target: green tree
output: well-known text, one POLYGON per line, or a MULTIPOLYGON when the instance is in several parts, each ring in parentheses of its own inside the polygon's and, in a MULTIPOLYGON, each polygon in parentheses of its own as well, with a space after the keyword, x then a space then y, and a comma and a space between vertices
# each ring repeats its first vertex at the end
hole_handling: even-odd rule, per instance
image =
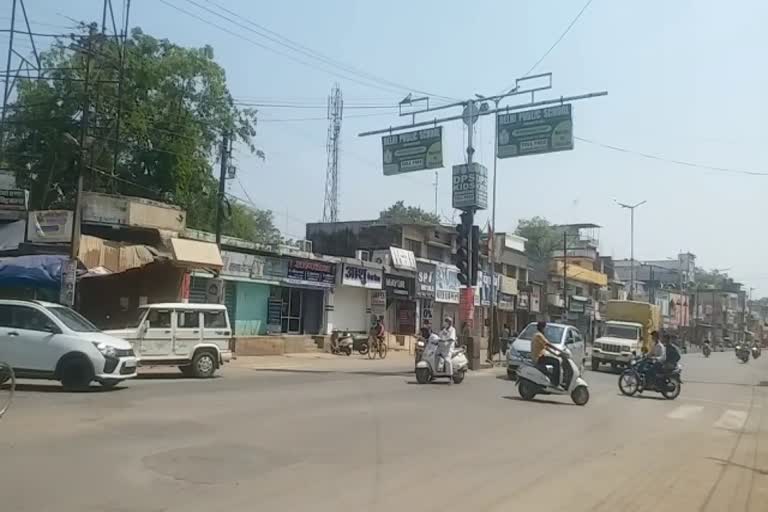
POLYGON ((517 225, 516 234, 527 239, 526 246, 526 252, 528 256, 533 262, 538 263, 547 261, 551 258, 552 252, 560 246, 561 240, 561 232, 547 220, 537 216, 529 219, 521 219, 517 225))
MULTIPOLYGON (((217 181, 211 172, 218 156, 222 134, 227 132, 263 159, 263 153, 254 147, 256 111, 236 107, 226 84, 225 72, 214 60, 212 47, 185 48, 134 29, 127 41, 121 75, 121 47, 115 39, 102 36, 93 25, 82 25, 78 33, 59 40, 40 56, 46 80, 21 79, 18 83, 18 93, 8 110, 4 163, 16 172, 18 184, 29 190, 32 208, 73 207, 77 173, 81 157, 85 168, 85 189, 152 198, 175 204, 187 209, 189 227, 209 230, 213 229, 216 211, 217 181), (88 133, 82 148, 79 143, 84 110, 87 105, 89 109, 88 133), (118 109, 120 113, 119 134, 117 125, 118 109)), ((225 234, 245 234, 250 239, 273 238, 275 230, 270 212, 251 210, 238 205, 225 225, 225 234)))
POLYGON ((433 213, 428 212, 419 207, 405 206, 402 200, 395 203, 387 209, 380 212, 379 221, 389 224, 439 224, 440 220, 438 216, 433 213))

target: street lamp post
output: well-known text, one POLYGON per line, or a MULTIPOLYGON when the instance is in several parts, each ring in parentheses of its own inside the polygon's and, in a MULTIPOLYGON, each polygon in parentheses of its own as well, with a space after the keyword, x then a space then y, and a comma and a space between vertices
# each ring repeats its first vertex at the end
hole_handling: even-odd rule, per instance
POLYGON ((621 207, 630 210, 630 252, 631 267, 629 300, 634 300, 635 278, 634 241, 634 209, 648 202, 644 200, 633 205, 617 202, 619 201, 613 200, 621 207))

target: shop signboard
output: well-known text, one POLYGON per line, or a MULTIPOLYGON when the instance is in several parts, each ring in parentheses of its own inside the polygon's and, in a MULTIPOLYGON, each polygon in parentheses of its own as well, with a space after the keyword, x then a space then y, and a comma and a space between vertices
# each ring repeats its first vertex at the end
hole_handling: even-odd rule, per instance
MULTIPOLYGON (((491 290, 491 278, 490 274, 482 273, 481 283, 480 290, 480 305, 485 306, 490 306, 491 290)), ((497 293, 497 298, 500 288, 500 278, 499 274, 494 274, 494 288, 497 293)))
POLYGON ((249 254, 224 250, 222 253, 223 267, 221 273, 224 276, 247 279, 267 279, 271 278, 275 279, 287 277, 287 269, 286 262, 277 258, 266 256, 249 254))
POLYGON ((70 242, 72 238, 73 218, 73 212, 69 210, 42 210, 38 211, 30 211, 28 216, 27 233, 27 241, 35 243, 57 243, 70 242))
POLYGON ((389 274, 385 274, 384 284, 384 288, 390 296, 408 299, 413 298, 414 288, 414 280, 413 278, 389 274))
POLYGON ((459 296, 460 284, 458 278, 458 268, 449 265, 437 263, 435 273, 435 302, 459 304, 459 296))
POLYGON ((341 284, 347 286, 357 287, 380 290, 382 287, 383 277, 383 273, 381 269, 372 269, 367 267, 347 264, 344 264, 341 279, 341 284))
POLYGON ((6 210, 23 211, 27 209, 27 199, 28 195, 26 190, 16 189, 0 189, 0 210, 6 210))
POLYGON ((435 265, 427 263, 419 262, 417 264, 416 295, 416 297, 422 299, 434 299, 435 295, 435 265))
POLYGON ((329 288, 334 286, 336 275, 336 264, 321 261, 300 259, 291 258, 288 262, 287 276, 286 281, 290 284, 309 286, 316 286, 329 288))
POLYGON ((397 134, 387 135, 382 138, 383 171, 386 176, 443 167, 442 142, 442 127, 438 126, 431 128, 397 134))
POLYGON ((473 162, 471 166, 464 164, 453 166, 452 195, 452 207, 458 209, 486 209, 488 205, 488 191, 487 168, 477 162, 473 162))
POLYGON ((497 158, 505 158, 567 150, 573 150, 573 130, 570 104, 561 105, 518 112, 502 113, 497 114, 497 158))
POLYGON ((415 256, 413 252, 408 250, 396 247, 390 247, 391 265, 400 270, 404 270, 416 272, 417 270, 417 266, 415 256))
POLYGON ((529 308, 529 298, 530 300, 529 292, 521 292, 518 296, 518 309, 523 310, 528 310, 529 308))
MULTIPOLYGON (((507 294, 500 292, 498 298, 498 308, 501 310, 514 311, 515 307, 515 296, 507 294)), ((518 296, 518 302, 519 300, 521 296, 518 296)))

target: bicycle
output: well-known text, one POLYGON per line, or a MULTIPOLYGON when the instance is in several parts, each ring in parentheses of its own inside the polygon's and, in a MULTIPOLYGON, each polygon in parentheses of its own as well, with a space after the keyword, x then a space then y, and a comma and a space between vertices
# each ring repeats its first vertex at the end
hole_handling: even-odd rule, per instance
POLYGON ((10 380, 9 395, 6 401, 0 404, 0 420, 10 407, 13 399, 16 384, 15 375, 12 367, 7 363, 0 361, 0 386, 1 386, 10 380))
POLYGON ((387 352, 387 346, 386 342, 383 337, 379 337, 372 333, 369 336, 369 342, 368 359, 375 359, 377 355, 382 359, 386 358, 387 352))

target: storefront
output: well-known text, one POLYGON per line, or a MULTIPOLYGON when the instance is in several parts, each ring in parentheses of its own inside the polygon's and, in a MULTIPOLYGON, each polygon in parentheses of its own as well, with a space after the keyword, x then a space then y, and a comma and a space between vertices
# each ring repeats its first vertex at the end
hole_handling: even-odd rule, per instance
POLYGON ((268 307, 268 324, 273 332, 277 330, 277 309, 278 303, 280 308, 280 332, 290 334, 320 334, 323 330, 323 320, 326 295, 335 284, 336 276, 336 264, 320 260, 310 260, 294 258, 289 258, 286 263, 286 276, 282 281, 282 286, 272 286, 268 307))
POLYGON ((449 317, 453 319, 457 329, 460 327, 457 323, 458 319, 458 312, 460 284, 458 278, 458 268, 437 262, 435 270, 435 300, 433 306, 433 318, 437 319, 436 324, 441 324, 444 318, 449 317))
POLYGON ((417 301, 417 325, 421 325, 424 320, 429 320, 432 324, 433 329, 438 329, 440 324, 439 317, 436 323, 433 319, 433 315, 435 295, 435 276, 436 268, 434 264, 419 261, 417 264, 416 289, 415 293, 417 301))
POLYGON ((502 329, 506 326, 512 332, 519 332, 522 328, 520 323, 516 317, 516 297, 517 299, 517 309, 521 310, 524 305, 527 311, 527 300, 528 296, 523 292, 518 292, 517 287, 517 280, 506 275, 501 277, 498 299, 498 304, 499 324, 502 329))
POLYGON ((372 268, 367 266, 345 263, 339 266, 340 270, 339 284, 329 296, 328 310, 329 310, 328 320, 329 330, 341 330, 355 332, 367 332, 371 322, 371 311, 369 297, 369 290, 381 290, 383 285, 383 272, 381 268, 372 268))
POLYGON ((383 287, 386 294, 386 303, 385 327, 391 334, 407 335, 413 335, 417 331, 415 291, 415 278, 394 274, 385 274, 383 287))

